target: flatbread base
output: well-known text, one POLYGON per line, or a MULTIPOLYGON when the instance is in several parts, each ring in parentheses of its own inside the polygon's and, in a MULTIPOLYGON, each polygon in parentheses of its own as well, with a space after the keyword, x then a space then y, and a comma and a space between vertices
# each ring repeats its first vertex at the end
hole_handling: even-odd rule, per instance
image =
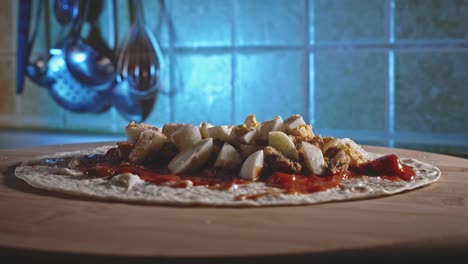
MULTIPOLYGON (((377 177, 364 176, 343 181, 343 187, 330 189, 325 191, 307 194, 281 194, 279 189, 270 187, 261 182, 243 185, 234 185, 230 190, 213 190, 203 186, 197 186, 185 188, 176 188, 161 186, 146 182, 138 183, 128 188, 114 184, 108 180, 99 178, 93 179, 83 176, 65 175, 64 168, 56 165, 51 165, 46 160, 76 157, 91 154, 103 154, 110 148, 116 146, 105 146, 87 150, 60 153, 38 157, 24 162, 15 169, 15 175, 34 187, 64 193, 81 197, 87 197, 113 201, 176 205, 199 205, 240 207, 315 204, 336 201, 363 199, 390 195, 418 188, 436 181, 440 178, 441 172, 437 167, 414 159, 401 158, 401 162, 414 168, 416 172, 416 178, 410 182, 402 181, 391 181, 377 177), (268 193, 253 200, 240 200, 235 198, 244 195, 261 194, 268 193)), ((369 153, 372 160, 383 155, 373 153, 369 153)))

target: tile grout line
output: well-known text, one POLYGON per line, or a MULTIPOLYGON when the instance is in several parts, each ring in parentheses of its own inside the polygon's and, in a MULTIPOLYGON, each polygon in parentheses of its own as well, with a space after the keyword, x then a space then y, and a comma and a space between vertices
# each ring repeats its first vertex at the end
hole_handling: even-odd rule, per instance
MULTIPOLYGON (((394 49, 390 47, 388 51, 388 99, 388 115, 387 119, 388 135, 388 139, 387 145, 390 147, 394 147, 395 143, 394 135, 395 133, 395 64, 394 49)), ((389 0, 388 5, 388 36, 390 45, 395 43, 395 0, 389 0)))
MULTIPOLYGON (((357 50, 362 50, 366 51, 373 50, 381 50, 385 51, 391 49, 402 51, 420 52, 437 51, 466 51, 468 48, 468 41, 461 41, 453 42, 449 41, 435 42, 428 41, 410 42, 397 42, 393 41, 393 43, 376 43, 366 42, 360 43, 311 43, 308 48, 313 52, 353 52, 357 50)), ((235 46, 236 51, 248 53, 253 52, 289 51, 295 51, 304 49, 304 45, 244 45, 242 46, 235 46)), ((229 53, 233 46, 206 46, 204 47, 173 47, 174 51, 184 54, 203 53, 201 54, 224 53, 229 53)), ((165 47, 161 50, 169 50, 170 48, 165 47)))
POLYGON ((385 70, 386 68, 385 81, 385 99, 384 122, 385 134, 384 138, 385 144, 388 148, 389 147, 393 146, 392 139, 392 88, 393 84, 392 80, 394 63, 393 65, 393 55, 392 51, 390 47, 392 43, 392 0, 386 0, 384 3, 384 9, 385 11, 384 20, 386 41, 389 43, 388 47, 385 53, 386 63, 385 70))
POLYGON ((313 17, 314 17, 314 2, 310 0, 305 0, 305 26, 304 39, 305 45, 304 49, 305 61, 305 79, 306 95, 308 99, 306 102, 307 114, 308 123, 310 123, 313 127, 315 124, 315 78, 314 55, 311 55, 311 48, 315 43, 315 25, 313 17))
POLYGON ((236 106, 237 102, 236 97, 236 80, 237 76, 236 71, 237 63, 236 36, 237 30, 236 26, 237 2, 236 0, 231 0, 231 11, 230 15, 231 25, 231 45, 230 49, 231 55, 231 78, 230 82, 231 88, 231 105, 232 103, 231 112, 231 123, 236 123, 236 111, 237 107, 236 106))
MULTIPOLYGON (((390 91, 390 82, 391 84, 390 75, 390 52, 389 48, 385 48, 385 72, 384 95, 385 104, 383 116, 384 114, 384 134, 383 138, 385 146, 389 147, 390 145, 390 91)), ((385 29, 385 36, 386 46, 390 46, 391 40, 390 42, 391 35, 390 31, 391 31, 391 17, 390 13, 391 5, 390 0, 386 0, 383 2, 384 14, 383 21, 385 29)))
MULTIPOLYGON (((169 86, 171 87, 170 91, 174 91, 175 80, 175 51, 174 46, 175 38, 174 33, 175 35, 174 29, 172 23, 172 17, 169 17, 173 14, 170 12, 172 9, 172 5, 169 3, 170 1, 163 0, 165 4, 165 8, 164 13, 165 11, 166 20, 169 31, 169 51, 168 49, 169 57, 169 86)), ((175 98, 173 98, 177 95, 173 92, 169 99, 170 111, 170 122, 174 122, 175 115, 175 111, 174 107, 175 103, 175 98)), ((179 91, 182 87, 175 87, 175 91, 179 91)), ((181 78, 181 76, 178 77, 181 78)))

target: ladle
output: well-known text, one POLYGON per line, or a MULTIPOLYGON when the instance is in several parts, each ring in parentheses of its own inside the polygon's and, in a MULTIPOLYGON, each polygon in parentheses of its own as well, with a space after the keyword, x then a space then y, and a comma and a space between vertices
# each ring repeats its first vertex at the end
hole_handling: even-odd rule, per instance
MULTIPOLYGON (((84 17, 77 20, 73 26, 70 35, 71 39, 66 46, 65 57, 66 64, 70 72, 78 81, 91 87, 102 84, 115 82, 115 66, 111 58, 107 56, 90 45, 81 37, 81 33, 84 17)), ((89 4, 90 6, 89 0, 85 4, 85 14, 88 14, 89 4)))

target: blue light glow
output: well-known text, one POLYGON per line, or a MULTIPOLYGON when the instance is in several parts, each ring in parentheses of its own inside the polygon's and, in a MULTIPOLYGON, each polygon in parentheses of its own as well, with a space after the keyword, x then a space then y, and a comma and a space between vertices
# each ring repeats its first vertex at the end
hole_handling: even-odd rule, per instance
POLYGON ((60 55, 62 54, 62 50, 60 49, 55 49, 53 48, 49 50, 49 53, 52 55, 60 55))
POLYGON ((73 60, 77 63, 81 63, 85 61, 86 59, 86 55, 83 53, 77 53, 73 55, 73 60))

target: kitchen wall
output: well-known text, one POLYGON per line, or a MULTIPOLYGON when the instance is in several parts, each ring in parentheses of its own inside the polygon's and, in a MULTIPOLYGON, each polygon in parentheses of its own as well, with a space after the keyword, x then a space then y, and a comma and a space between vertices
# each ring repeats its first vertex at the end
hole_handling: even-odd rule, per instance
MULTIPOLYGON (((145 122, 158 125, 168 122, 185 122, 197 124, 203 121, 219 124, 241 123, 246 115, 254 112, 260 120, 272 119, 277 114, 285 117, 298 112, 312 123, 317 134, 354 138, 358 143, 417 149, 457 155, 468 155, 468 88, 468 1, 458 0, 292 0, 166 0, 166 8, 158 1, 143 0, 146 20, 162 47, 166 62, 165 86, 171 93, 158 95, 154 108, 145 122)), ((110 135, 122 135, 123 128, 128 122, 113 108, 103 113, 78 114, 62 109, 50 96, 48 91, 27 81, 23 95, 15 95, 16 17, 17 1, 0 1, 0 55, 0 128, 11 130, 99 133, 110 135)), ((59 28, 53 16, 49 13, 42 22, 38 41, 34 49, 34 56, 45 54, 59 34, 59 28)), ((98 21, 102 34, 112 47, 112 16, 111 1, 103 1, 103 10, 98 21)), ((127 34, 129 22, 128 1, 118 0, 119 38, 121 44, 127 34)), ((45 1, 45 8, 52 11, 53 1, 45 1)))

